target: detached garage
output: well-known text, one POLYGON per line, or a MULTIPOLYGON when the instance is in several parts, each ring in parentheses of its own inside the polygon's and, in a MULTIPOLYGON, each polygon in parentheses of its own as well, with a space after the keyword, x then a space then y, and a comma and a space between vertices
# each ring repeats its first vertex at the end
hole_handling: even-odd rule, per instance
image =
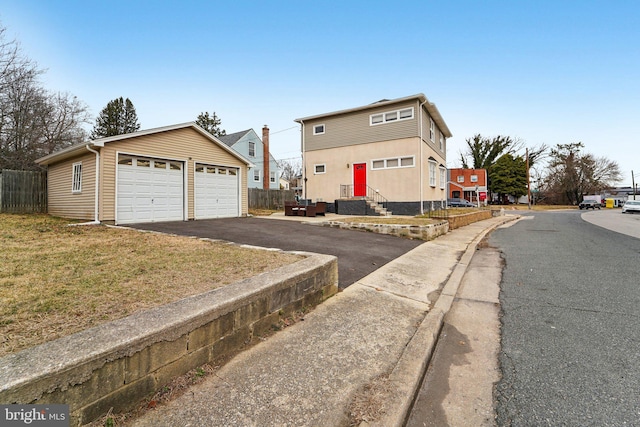
POLYGON ((49 213, 56 216, 119 224, 247 216, 247 171, 253 164, 194 123, 186 123, 100 139, 74 146, 39 159, 37 163, 48 167, 48 197, 49 213))

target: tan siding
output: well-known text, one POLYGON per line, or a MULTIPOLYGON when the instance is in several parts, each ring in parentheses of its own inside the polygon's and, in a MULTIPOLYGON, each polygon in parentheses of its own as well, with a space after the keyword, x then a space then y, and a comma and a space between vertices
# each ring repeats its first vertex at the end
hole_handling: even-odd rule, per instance
POLYGON ((51 215, 69 218, 93 220, 95 213, 95 154, 89 153, 79 157, 52 165, 48 166, 48 211, 51 215), (72 193, 72 185, 73 163, 82 162, 82 189, 81 193, 72 193))
POLYGON ((241 215, 245 216, 248 212, 247 201, 247 168, 245 164, 234 156, 216 145, 201 134, 191 128, 185 128, 155 134, 142 136, 106 144, 101 152, 102 172, 102 189, 101 221, 115 221, 115 192, 116 156, 118 152, 144 156, 186 161, 187 184, 188 190, 186 194, 188 201, 188 219, 194 219, 194 163, 209 163, 224 166, 238 167, 241 171, 241 198, 242 202, 241 215))
POLYGON ((347 146, 373 142, 378 142, 419 136, 418 104, 415 100, 381 107, 373 107, 369 110, 361 111, 313 120, 304 123, 305 151, 321 150, 331 148, 347 146), (370 126, 370 115, 409 107, 414 107, 414 119, 406 120, 370 126), (318 124, 325 124, 325 133, 321 135, 313 135, 313 126, 318 124))
MULTIPOLYGON (((305 162, 307 182, 306 189, 306 197, 313 200, 319 199, 331 202, 340 197, 340 185, 353 185, 353 163, 367 163, 367 185, 389 200, 397 202, 420 202, 420 153, 419 138, 415 137, 377 143, 335 148, 324 150, 316 150, 306 153, 305 162), (382 169, 372 169, 372 161, 376 160, 414 155, 414 167, 382 169), (327 173, 314 175, 315 164, 325 164, 327 173)), ((439 170, 436 175, 437 183, 436 189, 429 185, 429 176, 428 161, 429 157, 434 157, 439 165, 444 164, 444 159, 427 144, 423 142, 422 164, 423 200, 442 200, 446 198, 445 190, 440 189, 439 170)))

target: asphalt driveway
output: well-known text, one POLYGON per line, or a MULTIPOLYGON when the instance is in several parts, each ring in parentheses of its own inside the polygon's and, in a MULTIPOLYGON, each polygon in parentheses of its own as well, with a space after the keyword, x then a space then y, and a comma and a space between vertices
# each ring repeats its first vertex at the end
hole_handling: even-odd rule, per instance
POLYGON ((418 240, 411 240, 402 238, 359 231, 345 230, 295 222, 253 217, 190 221, 137 224, 130 226, 142 230, 151 230, 180 235, 223 240, 243 244, 279 249, 287 251, 306 251, 334 255, 338 257, 339 286, 342 290, 392 260, 425 242, 418 240))

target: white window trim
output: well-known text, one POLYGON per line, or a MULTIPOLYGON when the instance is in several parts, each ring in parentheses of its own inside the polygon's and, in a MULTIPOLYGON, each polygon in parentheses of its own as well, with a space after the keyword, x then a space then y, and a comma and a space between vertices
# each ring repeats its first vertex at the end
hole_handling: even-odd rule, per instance
POLYGON ((435 126, 434 122, 432 118, 430 118, 430 140, 433 142, 435 142, 435 126))
POLYGON ((72 193, 76 194, 82 192, 82 162, 73 163, 72 172, 72 193))
POLYGON ((248 153, 249 157, 255 157, 256 155, 256 143, 253 141, 249 141, 248 146, 248 153), (251 152, 252 150, 253 152, 253 154, 251 154, 251 152), (253 146, 253 151, 252 149, 252 144, 253 146))
POLYGON ((270 183, 276 183, 276 172, 272 171, 270 173, 270 183))
POLYGON ((463 175, 458 175, 456 179, 457 182, 460 183, 464 183, 465 180, 463 175))
POLYGON ((389 158, 375 159, 371 160, 371 170, 395 169, 402 168, 410 168, 415 167, 415 155, 408 155, 406 156, 401 156, 389 158), (402 163, 402 159, 410 159, 412 160, 412 164, 403 166, 402 163), (397 160, 397 166, 388 166, 388 160, 397 160), (374 167, 374 162, 378 162, 383 161, 383 167, 374 167))
POLYGON ((432 161, 429 161, 429 185, 432 187, 436 187, 436 180, 437 182, 436 171, 437 163, 432 161))
POLYGON ((325 124, 319 124, 313 126, 313 135, 320 135, 325 134, 326 126, 325 124), (319 126, 320 127, 322 127, 322 131, 318 131, 319 126))
POLYGON ((479 182, 478 181, 478 175, 470 175, 470 182, 475 183, 479 182))
POLYGON ((442 167, 440 167, 440 187, 441 189, 445 189, 446 177, 446 168, 442 167))
POLYGON ((327 173, 326 172, 326 164, 322 163, 324 164, 315 164, 314 167, 314 175, 323 174, 327 173), (323 169, 323 171, 322 172, 318 172, 318 170, 317 170, 320 165, 323 169))
POLYGON ((253 174, 253 181, 256 182, 261 182, 261 174, 259 169, 254 169, 253 174))
POLYGON ((371 114, 369 118, 370 126, 375 126, 390 123, 392 123, 414 119, 414 107, 408 107, 406 108, 401 108, 396 110, 392 110, 379 113, 371 114), (401 117, 401 112, 407 111, 411 109, 411 115, 407 117, 401 117), (382 121, 375 123, 373 121, 373 117, 377 117, 382 115, 382 121), (387 121, 387 115, 392 115, 390 114, 396 113, 395 118, 387 121))

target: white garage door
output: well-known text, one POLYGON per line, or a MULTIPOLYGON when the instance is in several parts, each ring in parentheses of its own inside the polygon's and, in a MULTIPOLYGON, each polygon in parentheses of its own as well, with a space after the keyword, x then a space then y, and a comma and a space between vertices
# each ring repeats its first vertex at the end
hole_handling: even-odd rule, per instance
POLYGON ((118 162, 117 189, 117 203, 116 222, 119 224, 149 222, 180 220, 184 220, 184 179, 182 162, 129 156, 120 154, 118 162))
POLYGON ((195 218, 198 219, 228 217, 236 217, 240 216, 239 197, 239 172, 237 168, 224 167, 212 165, 196 164, 195 173, 195 218))

